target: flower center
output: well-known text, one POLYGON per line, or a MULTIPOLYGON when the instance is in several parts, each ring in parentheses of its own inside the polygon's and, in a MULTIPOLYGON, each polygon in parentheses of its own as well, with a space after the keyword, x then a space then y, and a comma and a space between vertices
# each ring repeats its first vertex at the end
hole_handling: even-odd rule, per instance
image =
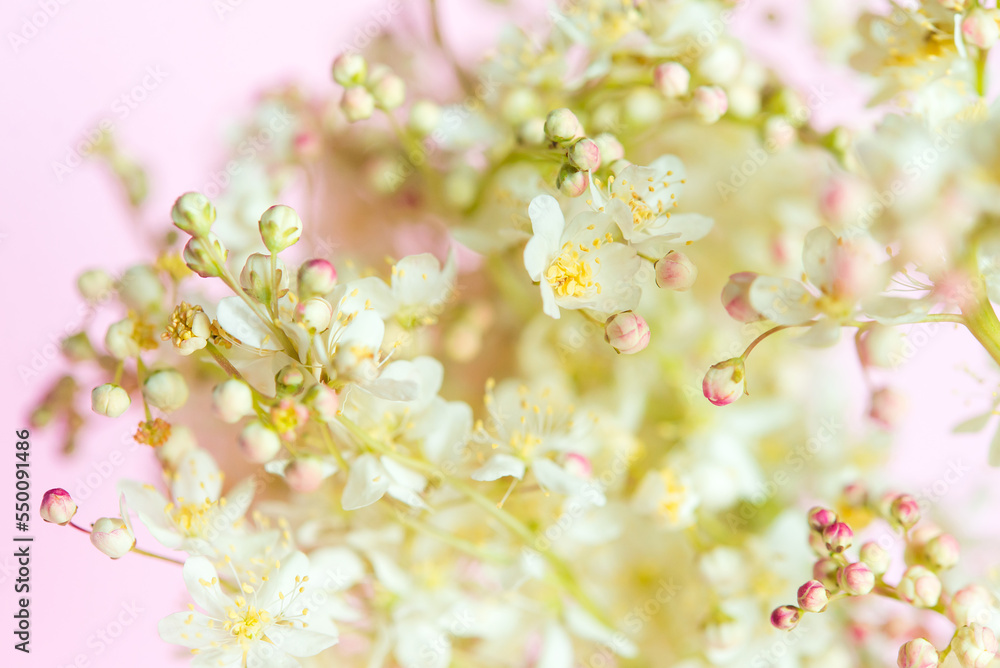
MULTIPOLYGON (((561 252, 550 265, 545 274, 545 278, 549 282, 557 296, 564 297, 582 297, 592 288, 596 288, 597 292, 601 291, 600 284, 593 281, 593 272, 590 262, 586 259, 586 255, 591 250, 582 244, 576 249, 571 242, 567 242, 563 247, 561 252)), ((601 239, 594 239, 595 248, 600 247, 601 239)))
POLYGON ((180 505, 175 507, 173 503, 167 505, 166 510, 179 530, 187 536, 192 537, 197 537, 202 535, 208 527, 212 512, 217 505, 207 499, 202 504, 192 503, 183 503, 182 499, 176 500, 180 505))

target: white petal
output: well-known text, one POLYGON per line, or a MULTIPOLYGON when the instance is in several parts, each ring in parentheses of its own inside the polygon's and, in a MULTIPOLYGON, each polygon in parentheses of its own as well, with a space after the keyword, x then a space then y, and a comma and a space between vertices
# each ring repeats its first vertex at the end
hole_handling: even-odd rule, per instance
POLYGON ((759 276, 751 284, 749 294, 750 303, 756 310, 775 323, 783 325, 794 325, 806 322, 819 313, 813 296, 802 283, 789 279, 766 276, 759 276))
POLYGON ((182 573, 186 586, 196 605, 205 611, 210 616, 220 619, 226 619, 225 609, 232 605, 232 601, 222 592, 216 570, 206 557, 196 556, 188 559, 183 566, 182 573))
POLYGON ((533 234, 547 239, 553 244, 557 244, 562 235, 565 224, 565 219, 558 202, 555 198, 549 195, 539 195, 530 202, 528 209, 528 214, 531 221, 533 234))
POLYGON ((329 591, 340 591, 348 589, 363 579, 366 572, 365 564, 352 549, 338 546, 322 548, 311 553, 309 557, 310 561, 310 579, 318 586, 329 591))
POLYGON ((274 339, 273 335, 260 319, 240 297, 233 296, 221 299, 218 305, 216 317, 222 329, 243 344, 251 348, 270 351, 277 351, 282 348, 274 339))
POLYGON ((834 255, 839 239, 827 227, 818 227, 810 231, 806 236, 804 241, 802 261, 804 270, 810 281, 827 294, 832 294, 837 264, 834 260, 834 255))
POLYGON ((625 658, 634 658, 638 653, 638 649, 633 642, 624 637, 624 635, 607 628, 580 607, 573 605, 567 607, 566 614, 566 625, 573 633, 582 638, 593 641, 601 645, 609 648, 617 654, 625 658))
POLYGON ((547 626, 540 655, 534 668, 572 668, 574 659, 572 644, 569 636, 563 628, 557 623, 552 621, 547 626))
POLYGON ((795 339, 799 343, 813 347, 828 347, 836 344, 840 340, 841 332, 841 327, 837 322, 824 318, 808 328, 803 334, 795 339))
POLYGON ((188 503, 201 503, 207 500, 215 502, 220 497, 222 482, 222 474, 211 454, 207 450, 196 448, 187 453, 178 465, 172 487, 172 492, 174 499, 188 503))
POLYGON ((158 632, 161 638, 166 642, 183 646, 189 648, 197 648, 208 647, 214 642, 226 644, 232 641, 233 637, 231 633, 221 628, 220 624, 212 621, 210 617, 201 613, 192 611, 174 613, 158 621, 158 632), (214 628, 209 627, 209 623, 214 623, 214 628))
POLYGON ((411 621, 397 625, 398 638, 394 653, 402 668, 445 668, 451 664, 451 643, 448 634, 436 625, 426 621, 411 621))
POLYGON ((181 545, 182 539, 172 519, 166 514, 167 499, 159 492, 150 486, 132 480, 122 480, 118 486, 119 492, 124 495, 131 509, 139 516, 140 520, 147 528, 156 540, 167 547, 175 549, 181 545))
POLYGON ((540 288, 542 297, 543 308, 543 312, 554 319, 560 319, 560 309, 556 301, 554 290, 547 280, 543 279, 540 284, 540 288))
POLYGON ((602 491, 594 484, 570 473, 553 461, 546 458, 532 459, 532 471, 542 488, 547 491, 563 496, 578 496, 592 502, 596 505, 603 506, 605 502, 605 497, 602 491))
POLYGON ((520 459, 512 455, 501 453, 496 453, 479 468, 470 475, 472 479, 480 481, 493 481, 503 477, 511 476, 519 479, 523 478, 525 471, 525 463, 520 459))
POLYGON ((261 642, 255 642, 247 654, 246 661, 246 668, 299 668, 301 665, 297 660, 269 643, 261 642))
MULTIPOLYGON (((309 657, 313 656, 338 643, 338 635, 316 632, 315 627, 316 622, 310 621, 310 628, 297 628, 272 626, 267 630, 267 635, 273 642, 276 648, 280 651, 296 657, 309 657)), ((317 614, 311 611, 307 617, 312 617, 317 614)))
POLYGON ((417 492, 423 491, 427 484, 427 479, 419 473, 408 468, 386 456, 379 458, 382 465, 388 473, 394 482, 417 492))
POLYGON ((351 463, 348 479, 342 497, 342 505, 345 510, 353 510, 365 507, 379 500, 388 489, 391 483, 391 479, 376 457, 370 454, 364 454, 351 463))

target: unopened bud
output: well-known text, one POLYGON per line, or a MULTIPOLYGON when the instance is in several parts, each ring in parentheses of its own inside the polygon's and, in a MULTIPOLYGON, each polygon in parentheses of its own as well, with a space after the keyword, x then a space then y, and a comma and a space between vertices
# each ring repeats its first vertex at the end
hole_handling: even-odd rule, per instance
POLYGON ((710 368, 703 379, 703 394, 713 405, 722 406, 731 404, 742 396, 745 391, 745 369, 742 357, 731 359, 718 363, 710 368))
POLYGON ((138 356, 140 352, 140 348, 135 336, 135 323, 130 317, 109 326, 105 336, 105 347, 112 356, 119 360, 124 360, 138 356))
POLYGON ((409 112, 408 123, 409 128, 416 134, 421 137, 426 137, 435 131, 442 116, 442 111, 439 105, 429 100, 418 100, 411 107, 409 112))
POLYGON ((747 323, 761 320, 763 316, 751 305, 749 297, 750 285, 757 278, 758 274, 754 272, 740 272, 730 276, 728 282, 722 292, 722 303, 730 317, 740 322, 747 323))
POLYGON ((336 419, 339 409, 339 398, 336 392, 325 384, 316 384, 307 391, 303 400, 306 405, 316 412, 320 419, 326 422, 332 422, 336 419))
POLYGON ((556 185, 560 192, 568 197, 578 197, 586 192, 589 184, 589 177, 587 172, 579 170, 568 164, 564 164, 558 173, 556 185))
POLYGON ((599 169, 601 162, 601 153, 598 145, 594 140, 587 138, 582 138, 574 143, 568 152, 568 159, 573 166, 583 171, 593 171, 599 169))
POLYGON ((896 365, 898 360, 902 360, 903 338, 897 328, 877 323, 873 323, 866 328, 859 338, 857 347, 860 362, 867 367, 891 368, 896 365))
POLYGON ((621 143, 614 135, 607 133, 602 133, 593 138, 598 147, 601 158, 604 163, 609 164, 621 159, 624 157, 624 148, 621 143))
POLYGON ((208 234, 216 218, 216 210, 207 197, 200 193, 194 192, 188 192, 179 197, 174 204, 171 211, 171 217, 175 226, 181 230, 193 236, 204 236, 208 234))
POLYGON ((374 99, 376 105, 381 109, 389 111, 396 109, 404 103, 406 98, 406 87, 402 78, 392 72, 388 72, 378 77, 370 86, 370 91, 374 99))
POLYGON ((140 313, 152 313, 160 310, 165 296, 165 288, 156 270, 146 265, 137 265, 129 268, 122 276, 118 284, 118 293, 121 300, 127 307, 140 313))
POLYGON ((312 333, 319 333, 328 329, 333 319, 333 309, 329 302, 324 299, 317 297, 300 302, 295 309, 295 320, 312 333))
POLYGON ((183 257, 186 264, 191 270, 203 277, 221 277, 225 261, 228 256, 228 250, 212 232, 203 237, 192 237, 185 246, 183 253, 183 257))
POLYGON ((668 62, 657 66, 654 70, 653 75, 654 85, 660 93, 669 99, 674 99, 686 95, 689 89, 690 81, 690 72, 682 65, 675 62, 668 62))
POLYGON ((790 631, 796 627, 801 617, 802 610, 795 606, 786 605, 776 608, 771 615, 771 622, 774 627, 779 630, 790 631))
POLYGON ((300 239, 302 228, 302 221, 296 212, 290 207, 283 205, 276 205, 267 209, 262 215, 259 222, 259 231, 265 246, 272 254, 278 253, 295 244, 300 239))
POLYGON ((896 588, 897 592, 903 600, 916 607, 931 608, 937 605, 941 593, 942 587, 940 580, 933 572, 922 566, 916 565, 908 568, 905 572, 896 588))
POLYGON ((981 49, 991 49, 1000 39, 1000 29, 997 22, 989 12, 979 9, 973 9, 964 19, 961 24, 961 30, 965 41, 981 49))
POLYGON ((128 393, 121 387, 115 384, 106 383, 97 387, 92 390, 91 398, 92 402, 92 409, 95 413, 109 417, 116 418, 123 414, 129 407, 131 402, 128 393))
POLYGON ((77 288, 81 295, 87 300, 91 302, 96 302, 105 299, 111 292, 114 288, 114 280, 106 271, 99 269, 84 271, 77 279, 77 288))
POLYGON ((650 331, 647 323, 642 317, 631 311, 626 311, 609 317, 605 325, 605 339, 618 354, 635 354, 646 348, 650 339, 650 331))
POLYGON ((251 388, 242 380, 232 378, 221 383, 214 388, 212 396, 213 409, 217 416, 224 422, 232 424, 237 422, 244 417, 254 412, 253 394, 251 388))
POLYGON ((319 488, 326 476, 326 468, 321 461, 310 457, 293 460, 284 470, 284 476, 289 487, 294 491, 300 493, 306 493, 314 491, 319 488))
POLYGON ((91 543, 103 553, 113 559, 118 559, 132 550, 136 541, 135 537, 129 524, 125 519, 116 517, 112 518, 99 518, 94 524, 90 536, 91 543))
POLYGON ((375 99, 367 89, 361 86, 353 86, 345 90, 340 103, 340 108, 349 122, 356 122, 370 118, 374 112, 375 106, 375 99))
POLYGON ((812 508, 808 514, 808 523, 812 531, 821 532, 827 527, 837 522, 838 518, 835 512, 829 509, 817 506, 812 508))
POLYGON ((579 120, 573 112, 566 108, 562 108, 550 112, 546 118, 544 128, 546 136, 552 141, 556 143, 567 143, 583 136, 583 129, 579 120))
POLYGON ((927 542, 923 549, 923 553, 927 563, 933 568, 938 571, 946 570, 955 566, 959 560, 960 550, 958 542, 954 536, 945 533, 938 535, 927 542))
POLYGON ((294 394, 301 390, 305 381, 305 376, 302 370, 298 366, 290 364, 282 368, 275 376, 276 388, 276 392, 280 395, 285 395, 294 394))
POLYGON ((816 561, 813 566, 813 575, 814 579, 822 583, 828 588, 832 588, 837 586, 837 576, 840 567, 836 560, 828 557, 824 557, 816 561))
POLYGON ((875 575, 865 563, 861 562, 856 562, 843 567, 838 574, 838 583, 843 591, 851 595, 865 595, 871 592, 875 584, 875 575))
POLYGON ((239 443, 242 453, 251 461, 257 463, 265 463, 273 459, 281 449, 281 440, 277 433, 258 420, 254 420, 247 424, 242 431, 239 438, 239 443))
POLYGON ((361 54, 355 52, 341 53, 333 62, 332 69, 333 79, 340 85, 345 87, 358 86, 364 84, 367 76, 367 63, 365 59, 361 54))
POLYGON ((315 297, 325 296, 335 288, 337 283, 337 272, 334 266, 328 261, 324 259, 312 259, 302 264, 298 271, 298 280, 297 293, 300 300, 305 300, 315 297))
POLYGON ((958 628, 951 642, 950 646, 962 668, 988 668, 993 662, 998 650, 998 643, 994 633, 991 629, 978 623, 974 623, 958 628))
MULTIPOLYGON (((240 284, 244 291, 262 304, 270 304, 274 297, 273 293, 274 281, 271 274, 271 255, 259 253, 253 253, 248 257, 240 274, 240 284)), ((283 261, 275 256, 275 273, 277 278, 278 292, 278 297, 282 296, 288 287, 288 281, 287 272, 283 261)))
POLYGON ((906 401, 904 396, 891 388, 881 388, 872 393, 869 413, 869 417, 884 429, 891 429, 900 423, 906 411, 906 401))
POLYGON ((696 116, 705 124, 712 124, 718 121, 726 112, 728 108, 728 99, 724 90, 717 86, 701 86, 694 91, 693 104, 696 116))
POLYGON ((839 554, 850 547, 853 542, 853 531, 850 526, 843 522, 838 521, 826 527, 823 531, 823 539, 826 546, 829 551, 834 554, 839 554))
POLYGON ((888 569, 890 562, 890 557, 889 552, 873 541, 870 541, 863 544, 860 549, 860 560, 867 565, 875 575, 883 575, 888 569))
POLYGON ((40 507, 40 514, 44 521, 64 526, 70 522, 77 511, 78 507, 68 492, 61 488, 53 488, 44 493, 40 507))
POLYGON ((804 584, 798 589, 797 596, 798 605, 805 611, 816 613, 822 612, 826 607, 829 602, 829 593, 822 583, 816 580, 810 580, 804 584))
POLYGON ((918 638, 907 642, 901 646, 897 656, 897 664, 898 668, 937 668, 939 665, 939 654, 932 644, 928 641, 922 638, 918 638))
POLYGON ((676 291, 687 291, 693 286, 697 278, 698 272, 697 268, 694 264, 683 252, 671 252, 659 260, 654 264, 655 280, 657 286, 663 289, 668 289, 676 291))
POLYGON ((899 494, 893 499, 889 509, 889 515, 888 519, 894 524, 908 530, 919 522, 921 515, 918 503, 915 498, 908 494, 899 494))
POLYGON ((967 625, 975 621, 983 622, 992 621, 996 612, 996 598, 984 587, 980 585, 969 585, 955 593, 948 602, 946 609, 946 616, 957 626, 967 625))
POLYGON ((142 391, 147 403, 166 412, 171 412, 180 408, 185 404, 189 396, 189 390, 182 374, 172 369, 157 370, 149 375, 143 383, 142 391))

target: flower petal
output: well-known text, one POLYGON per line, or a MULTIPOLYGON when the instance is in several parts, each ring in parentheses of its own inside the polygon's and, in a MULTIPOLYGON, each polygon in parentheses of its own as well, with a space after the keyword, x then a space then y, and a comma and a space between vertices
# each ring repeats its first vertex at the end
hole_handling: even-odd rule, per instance
POLYGON ((471 474, 472 479, 480 481, 493 481, 503 477, 511 476, 519 479, 523 478, 526 467, 524 462, 518 458, 512 455, 502 453, 498 453, 489 458, 484 464, 471 474))
POLYGON ((750 302, 754 309, 775 323, 783 325, 797 325, 808 321, 819 312, 814 297, 801 282, 790 279, 765 276, 759 276, 751 284, 749 292, 750 302))
POLYGON ((370 454, 364 454, 355 459, 351 464, 347 482, 342 497, 342 505, 345 510, 354 510, 368 506, 379 500, 387 491, 392 481, 390 477, 376 457, 370 454))

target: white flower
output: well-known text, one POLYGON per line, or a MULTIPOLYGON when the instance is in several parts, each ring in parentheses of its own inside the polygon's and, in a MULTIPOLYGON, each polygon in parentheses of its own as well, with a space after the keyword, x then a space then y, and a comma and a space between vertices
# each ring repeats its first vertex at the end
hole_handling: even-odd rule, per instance
POLYGON ((678 205, 686 180, 685 166, 677 156, 663 155, 648 166, 629 164, 609 179, 606 193, 596 186, 591 187, 591 206, 610 215, 626 240, 641 253, 651 256, 663 256, 670 249, 689 245, 705 236, 713 227, 713 220, 703 215, 690 213, 678 214, 672 211, 678 205))
POLYGON ((543 489, 560 496, 573 497, 592 505, 604 506, 606 499, 600 486, 579 474, 569 454, 590 455, 597 446, 593 434, 596 418, 592 416, 578 416, 574 405, 569 404, 548 387, 533 391, 526 386, 504 383, 494 392, 490 382, 484 400, 489 416, 489 429, 479 425, 478 439, 491 445, 494 453, 471 474, 472 480, 493 481, 503 477, 523 479, 529 468, 543 489))
POLYGON ((236 525, 244 516, 252 500, 254 491, 252 482, 247 481, 233 489, 227 498, 221 498, 222 474, 210 454, 203 449, 193 449, 180 460, 173 474, 170 501, 152 485, 125 480, 120 483, 121 491, 155 539, 165 546, 195 554, 216 555, 216 545, 233 534, 236 525))
POLYGON ((373 504, 386 494, 413 507, 423 508, 427 507, 420 495, 428 483, 426 478, 420 474, 405 467, 387 456, 377 457, 371 454, 363 454, 351 463, 349 475, 342 496, 342 505, 345 510, 355 510, 373 504))
POLYGON ((667 466, 660 470, 647 472, 636 490, 632 499, 632 507, 641 514, 652 516, 659 523, 668 528, 677 529, 689 527, 694 523, 694 513, 699 504, 690 482, 667 466))
POLYGON ((606 315, 635 308, 640 296, 640 290, 633 280, 642 263, 633 248, 614 241, 611 232, 613 221, 605 214, 593 212, 579 214, 567 225, 558 203, 552 196, 542 195, 532 200, 529 211, 534 236, 528 241, 524 251, 524 262, 530 278, 540 284, 544 312, 554 318, 560 318, 560 309, 588 309, 606 315))
POLYGON ((192 557, 184 564, 183 577, 190 593, 200 611, 175 613, 161 620, 158 626, 159 634, 165 641, 190 648, 195 657, 191 665, 242 668, 290 668, 301 664, 293 657, 311 657, 336 644, 338 640, 336 629, 330 620, 313 609, 326 598, 315 593, 309 582, 309 561, 303 553, 295 552, 259 587, 236 581, 240 593, 233 598, 223 592, 217 571, 205 557, 192 557))

